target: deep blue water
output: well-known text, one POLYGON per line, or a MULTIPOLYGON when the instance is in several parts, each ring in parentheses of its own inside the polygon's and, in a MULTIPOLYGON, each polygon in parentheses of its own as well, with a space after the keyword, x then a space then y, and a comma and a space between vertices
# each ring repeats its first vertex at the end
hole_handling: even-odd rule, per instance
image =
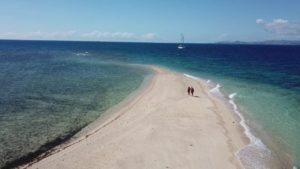
POLYGON ((130 65, 130 63, 157 64, 181 72, 208 79, 221 85, 221 91, 226 94, 236 93, 234 100, 237 104, 239 109, 245 117, 254 134, 261 138, 264 143, 273 151, 278 151, 290 154, 294 164, 300 165, 300 124, 300 46, 243 45, 205 44, 186 44, 187 48, 179 51, 176 44, 136 43, 67 42, 35 41, 0 41, 0 80, 1 84, 0 93, 0 143, 1 159, 0 166, 11 160, 22 156, 57 137, 61 137, 84 126, 100 116, 100 114, 123 99, 140 85, 144 77, 149 74, 146 70, 130 65))

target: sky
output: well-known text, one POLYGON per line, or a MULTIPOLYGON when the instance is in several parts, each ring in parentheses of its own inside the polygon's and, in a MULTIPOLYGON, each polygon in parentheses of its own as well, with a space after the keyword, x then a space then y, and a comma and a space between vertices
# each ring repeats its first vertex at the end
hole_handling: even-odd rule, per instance
POLYGON ((77 0, 0 0, 0 39, 53 40, 107 41, 153 42, 178 42, 180 39, 180 34, 183 33, 186 42, 195 43, 207 43, 225 41, 253 41, 276 40, 300 40, 300 0, 184 0, 77 0))

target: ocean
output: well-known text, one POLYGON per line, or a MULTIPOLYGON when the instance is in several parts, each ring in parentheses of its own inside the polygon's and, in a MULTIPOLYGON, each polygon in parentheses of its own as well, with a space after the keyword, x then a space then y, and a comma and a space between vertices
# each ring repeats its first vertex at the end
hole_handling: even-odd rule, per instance
POLYGON ((283 163, 291 162, 296 166, 300 166, 300 52, 300 46, 258 45, 195 44, 186 44, 186 48, 182 50, 177 50, 177 44, 142 43, 90 42, 38 41, 17 41, 1 40, 0 45, 0 155, 0 167, 9 167, 27 160, 67 139, 84 127, 101 116, 104 112, 124 99, 141 85, 145 77, 152 73, 135 64, 156 64, 185 74, 191 77, 207 79, 207 84, 213 86, 212 94, 217 91, 233 110, 239 115, 246 134, 252 140, 249 145, 236 154, 247 168, 264 168, 271 160, 283 163))

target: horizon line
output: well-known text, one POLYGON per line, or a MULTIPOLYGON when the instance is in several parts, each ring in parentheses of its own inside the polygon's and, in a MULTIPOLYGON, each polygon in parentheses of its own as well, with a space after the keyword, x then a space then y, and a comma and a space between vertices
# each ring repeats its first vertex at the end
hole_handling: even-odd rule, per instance
MULTIPOLYGON (((104 41, 98 40, 100 41, 94 40, 68 40, 56 39, 58 40, 50 39, 1 39, 0 37, 0 41, 35 41, 48 42, 46 41, 53 42, 82 42, 101 43, 140 43, 159 44, 179 44, 179 42, 162 42, 138 41, 104 41)), ((259 45, 257 44, 264 45, 268 45, 267 41, 268 42, 291 42, 290 44, 268 44, 271 45, 292 45, 291 43, 293 42, 297 42, 294 44, 299 45, 300 45, 300 40, 272 40, 252 41, 246 41, 235 40, 231 41, 226 41, 206 42, 187 42, 184 44, 209 44, 234 45, 259 45)))

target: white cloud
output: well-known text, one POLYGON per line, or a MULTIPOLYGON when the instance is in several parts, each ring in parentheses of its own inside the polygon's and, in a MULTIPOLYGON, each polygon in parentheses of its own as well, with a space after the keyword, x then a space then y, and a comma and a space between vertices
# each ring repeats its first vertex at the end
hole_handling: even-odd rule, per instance
POLYGON ((152 40, 157 38, 157 34, 155 33, 147 33, 143 35, 142 34, 142 38, 149 40, 152 40))
POLYGON ((94 30, 96 31, 86 32, 79 32, 71 30, 69 31, 64 31, 48 32, 44 31, 22 32, 0 32, 0 39, 24 39, 45 40, 96 40, 121 41, 125 40, 128 41, 146 41, 155 40, 157 39, 157 35, 158 34, 154 33, 136 34, 131 32, 105 32, 94 30))
POLYGON ((51 32, 39 31, 35 31, 33 32, 27 32, 23 33, 19 32, 4 32, 0 33, 0 38, 17 39, 51 39, 49 40, 56 39, 68 39, 73 37, 76 33, 76 31, 72 31, 58 32, 51 32))
POLYGON ((262 27, 267 31, 278 35, 291 36, 300 36, 300 22, 291 22, 287 20, 283 19, 275 19, 271 22, 267 22, 262 19, 257 19, 255 23, 262 27))
POLYGON ((94 30, 96 31, 86 32, 81 34, 80 37, 85 39, 102 40, 128 40, 141 41, 145 41, 154 40, 158 37, 156 33, 134 34, 136 33, 126 32, 104 32, 98 31, 94 30))
POLYGON ((256 23, 259 24, 263 24, 264 22, 264 20, 262 19, 256 19, 256 23))
POLYGON ((82 33, 81 36, 81 37, 85 38, 100 39, 104 38, 105 39, 129 39, 134 38, 137 36, 133 33, 127 32, 105 32, 95 31, 93 31, 91 32, 82 33))

